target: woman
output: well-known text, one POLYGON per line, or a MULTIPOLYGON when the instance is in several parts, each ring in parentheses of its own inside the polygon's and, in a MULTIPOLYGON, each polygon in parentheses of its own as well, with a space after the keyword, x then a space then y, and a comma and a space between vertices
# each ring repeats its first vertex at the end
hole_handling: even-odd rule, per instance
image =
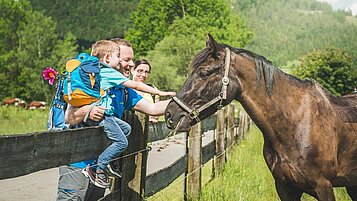
MULTIPOLYGON (((135 61, 134 66, 132 70, 133 80, 138 82, 142 82, 145 83, 149 76, 151 71, 151 66, 148 61, 144 59, 140 59, 140 60, 135 61)), ((138 91, 136 92, 139 93, 141 95, 147 100, 153 103, 159 101, 159 97, 157 96, 153 96, 150 94, 138 91)), ((149 116, 149 121, 153 123, 156 123, 158 120, 158 116, 149 116)), ((155 88, 157 88, 155 86, 151 84, 146 84, 155 88)))

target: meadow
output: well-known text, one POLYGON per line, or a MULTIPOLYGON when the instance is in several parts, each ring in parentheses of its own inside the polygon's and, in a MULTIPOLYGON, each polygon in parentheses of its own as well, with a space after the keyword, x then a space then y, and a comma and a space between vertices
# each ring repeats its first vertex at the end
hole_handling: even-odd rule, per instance
POLYGON ((45 131, 47 130, 46 126, 49 109, 47 108, 43 110, 25 110, 25 109, 12 106, 0 106, 0 135, 17 134, 29 133, 36 132, 45 131))
MULTIPOLYGON (((231 158, 226 164, 223 171, 219 176, 212 180, 210 180, 211 170, 211 164, 209 161, 202 169, 203 184, 201 196, 195 201, 278 201, 280 200, 275 190, 274 181, 272 176, 263 158, 263 137, 258 128, 254 126, 243 141, 240 142, 231 153, 231 158)), ((183 184, 183 178, 181 177, 175 181, 168 187, 148 199, 148 201, 161 201, 172 200, 177 201, 182 200, 183 194, 182 190, 183 184)), ((348 196, 344 188, 334 188, 337 201, 348 201, 352 200, 348 196)), ((316 199, 306 194, 304 194, 301 201, 314 201, 316 199)))

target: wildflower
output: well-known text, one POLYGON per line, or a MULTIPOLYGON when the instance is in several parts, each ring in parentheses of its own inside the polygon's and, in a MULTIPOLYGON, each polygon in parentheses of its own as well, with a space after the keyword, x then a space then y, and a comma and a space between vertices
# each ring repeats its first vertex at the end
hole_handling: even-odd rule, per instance
POLYGON ((49 84, 52 85, 53 85, 54 81, 56 78, 57 72, 53 69, 49 67, 47 67, 42 73, 43 76, 45 80, 49 80, 49 84))

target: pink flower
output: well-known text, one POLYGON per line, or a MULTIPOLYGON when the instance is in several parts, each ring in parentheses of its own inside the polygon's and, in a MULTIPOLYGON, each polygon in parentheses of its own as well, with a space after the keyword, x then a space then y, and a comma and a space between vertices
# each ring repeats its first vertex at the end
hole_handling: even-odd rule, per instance
POLYGON ((57 74, 57 72, 53 69, 49 67, 47 67, 42 73, 43 76, 45 80, 49 80, 49 84, 52 85, 53 85, 55 79, 57 74))

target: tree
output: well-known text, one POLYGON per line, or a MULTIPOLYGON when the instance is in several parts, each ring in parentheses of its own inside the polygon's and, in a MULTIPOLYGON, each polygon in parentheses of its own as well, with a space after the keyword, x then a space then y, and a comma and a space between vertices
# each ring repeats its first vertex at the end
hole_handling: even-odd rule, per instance
POLYGON ((57 23, 57 32, 62 39, 68 32, 73 33, 79 40, 79 44, 82 50, 88 48, 95 41, 101 39, 117 37, 124 37, 124 33, 130 24, 130 20, 129 15, 136 7, 138 0, 83 0, 69 1, 47 0, 46 1, 40 0, 30 0, 32 6, 35 10, 43 13, 47 16, 51 16, 57 23))
POLYGON ((319 82, 323 86, 336 95, 343 95, 352 92, 357 86, 357 77, 356 70, 353 66, 352 58, 343 50, 337 48, 331 47, 319 50, 316 50, 305 56, 300 59, 300 65, 295 68, 292 73, 302 78, 312 78, 319 82))
POLYGON ((133 22, 132 26, 125 34, 125 38, 132 42, 132 43, 137 55, 146 55, 148 51, 154 49, 156 43, 163 39, 169 32, 169 28, 174 21, 185 17, 186 16, 191 16, 197 18, 201 22, 203 26, 207 26, 221 28, 225 28, 226 20, 230 14, 230 10, 226 1, 222 0, 215 1, 213 0, 169 0, 165 1, 157 0, 141 0, 137 7, 137 9, 132 13, 131 18, 133 22))
POLYGON ((25 11, 29 6, 28 2, 22 0, 18 1, 6 0, 0 0, 0 55, 3 55, 9 53, 9 51, 13 50, 13 48, 17 46, 18 38, 17 34, 16 33, 20 24, 20 22, 24 20, 25 16, 25 11))
POLYGON ((27 1, 19 0, 21 1, 5 0, 0 0, 0 86, 2 86, 0 92, 0 99, 10 96, 12 96, 13 89, 12 85, 14 76, 18 73, 13 71, 15 70, 11 68, 9 64, 15 60, 16 55, 15 50, 18 45, 18 40, 19 38, 17 32, 22 21, 25 20, 25 13, 29 6, 27 1))
POLYGON ((205 47, 205 38, 208 33, 212 33, 219 42, 229 44, 235 47, 241 47, 246 45, 250 40, 252 36, 252 32, 246 27, 242 19, 232 15, 232 16, 226 18, 219 28, 215 24, 203 23, 201 19, 187 15, 185 17, 176 19, 168 29, 168 34, 164 38, 164 39, 157 43, 154 50, 148 52, 147 57, 152 64, 153 70, 150 80, 161 89, 170 90, 178 90, 189 74, 191 61, 196 54, 205 47))
POLYGON ((48 86, 48 84, 43 81, 42 72, 47 66, 54 68, 58 71, 64 66, 66 60, 74 56, 77 48, 76 40, 73 34, 68 33, 64 40, 59 40, 59 39, 56 33, 56 23, 49 17, 45 16, 40 12, 27 8, 24 13, 24 18, 19 22, 19 26, 14 34, 17 38, 12 49, 6 56, 2 56, 0 61, 1 67, 0 82, 1 86, 7 86, 6 88, 2 88, 0 95, 1 99, 9 96, 21 98, 27 101, 37 100, 50 101, 54 91, 53 87, 48 86))

